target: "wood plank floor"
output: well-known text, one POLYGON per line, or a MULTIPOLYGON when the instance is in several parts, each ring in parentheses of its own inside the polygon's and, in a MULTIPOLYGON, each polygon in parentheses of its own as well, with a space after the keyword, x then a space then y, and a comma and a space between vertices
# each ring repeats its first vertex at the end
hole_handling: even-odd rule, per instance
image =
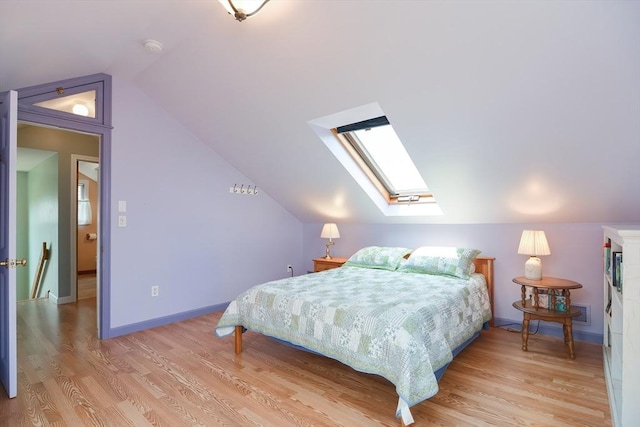
MULTIPOLYGON (((380 377, 359 373, 333 360, 293 349, 256 334, 245 333, 243 354, 236 356, 233 352, 233 337, 219 339, 212 334, 220 312, 121 337, 100 341, 95 338, 95 299, 86 299, 70 305, 56 306, 46 300, 26 301, 18 304, 19 364, 18 398, 0 398, 0 426, 7 426, 234 426, 400 426, 400 421, 394 417, 397 399, 393 385, 380 377)), ((609 408, 603 375, 601 346, 576 342, 576 360, 569 359, 558 337, 530 336, 528 353, 520 350, 520 335, 495 328, 484 333, 452 363, 440 383, 440 392, 434 397, 411 408, 417 426, 477 426, 486 425, 561 426, 611 426, 609 408)))
POLYGON ((77 299, 81 299, 92 298, 95 300, 97 291, 96 284, 96 273, 89 273, 87 274, 78 274, 77 279, 77 299))

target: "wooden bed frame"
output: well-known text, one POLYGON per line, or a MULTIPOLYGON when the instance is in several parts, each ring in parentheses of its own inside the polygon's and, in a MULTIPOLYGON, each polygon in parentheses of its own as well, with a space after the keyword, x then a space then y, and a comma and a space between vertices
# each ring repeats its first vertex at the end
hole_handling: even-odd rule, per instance
MULTIPOLYGON (((490 326, 494 326, 493 319, 494 308, 493 305, 493 294, 494 278, 493 263, 495 259, 494 257, 476 257, 474 261, 476 274, 477 273, 483 274, 485 276, 489 295, 492 316, 489 322, 490 326)), ((244 326, 235 326, 235 353, 239 355, 242 351, 242 337, 244 326)))

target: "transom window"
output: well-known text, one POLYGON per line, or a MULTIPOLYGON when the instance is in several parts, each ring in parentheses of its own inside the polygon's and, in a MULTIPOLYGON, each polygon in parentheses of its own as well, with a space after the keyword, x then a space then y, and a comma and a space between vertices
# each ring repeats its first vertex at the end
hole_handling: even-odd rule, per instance
POLYGON ((386 116, 375 118, 335 128, 333 131, 338 139, 389 203, 431 203, 436 202, 426 184, 386 116))

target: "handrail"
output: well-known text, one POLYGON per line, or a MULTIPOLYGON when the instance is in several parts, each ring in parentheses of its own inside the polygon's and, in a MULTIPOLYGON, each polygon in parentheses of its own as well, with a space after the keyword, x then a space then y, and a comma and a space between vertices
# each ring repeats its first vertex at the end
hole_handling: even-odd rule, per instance
POLYGON ((30 298, 32 299, 36 298, 39 292, 39 289, 42 277, 43 270, 45 261, 49 259, 50 253, 46 246, 46 242, 43 243, 42 251, 37 270, 36 274, 33 281, 32 290, 30 298))

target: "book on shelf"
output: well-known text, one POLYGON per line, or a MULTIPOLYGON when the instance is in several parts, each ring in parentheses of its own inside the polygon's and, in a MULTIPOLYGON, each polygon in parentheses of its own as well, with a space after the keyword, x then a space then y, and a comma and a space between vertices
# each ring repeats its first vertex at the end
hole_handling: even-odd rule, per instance
POLYGON ((566 312, 566 297, 564 291, 542 288, 544 289, 538 289, 538 308, 541 308, 559 312, 566 312))
POLYGON ((605 273, 610 275, 611 273, 611 242, 607 242, 603 244, 604 250, 604 269, 605 273))
POLYGON ((541 308, 548 309, 549 307, 549 295, 545 292, 543 292, 539 291, 538 296, 538 307, 541 308))
POLYGON ((612 284, 619 292, 623 292, 623 280, 622 276, 623 268, 622 263, 623 265, 623 256, 622 252, 614 251, 612 254, 611 271, 612 269, 612 284))

